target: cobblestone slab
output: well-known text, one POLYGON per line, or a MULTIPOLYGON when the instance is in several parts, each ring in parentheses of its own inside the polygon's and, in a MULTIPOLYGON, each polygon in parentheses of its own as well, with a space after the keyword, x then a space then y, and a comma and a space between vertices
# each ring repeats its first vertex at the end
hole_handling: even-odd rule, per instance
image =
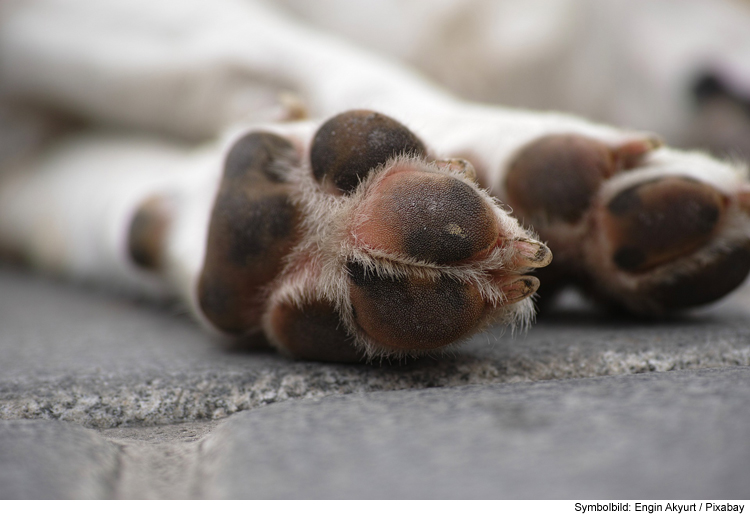
POLYGON ((236 415, 206 439, 204 458, 214 478, 207 490, 210 496, 226 498, 329 498, 446 499, 451 498, 684 499, 690 497, 750 498, 750 368, 676 372, 522 384, 510 384, 328 397, 314 402, 288 402, 236 415))
POLYGON ((750 365, 750 296, 747 292, 703 314, 661 323, 613 320, 587 311, 567 312, 539 322, 524 337, 486 333, 460 346, 461 354, 437 359, 430 358, 401 365, 339 365, 289 361, 269 351, 243 352, 227 350, 175 309, 153 306, 8 270, 0 270, 0 413, 2 419, 53 418, 101 428, 125 425, 156 425, 223 418, 241 410, 257 408, 270 403, 328 395, 417 388, 588 377, 654 371, 750 365))
POLYGON ((223 421, 217 420, 160 426, 123 427, 104 430, 100 433, 120 448, 120 461, 117 481, 114 492, 114 498, 123 499, 195 499, 205 498, 209 491, 206 487, 205 476, 203 470, 202 439, 223 421))
POLYGON ((0 499, 101 499, 113 497, 119 471, 120 447, 94 432, 73 424, 51 421, 10 420, 0 422, 0 499))
POLYGON ((49 420, 0 421, 0 498, 473 498, 682 499, 690 497, 750 499, 750 367, 658 373, 587 379, 413 390, 331 396, 305 401, 290 401, 239 413, 225 420, 175 425, 107 429, 98 433, 81 426, 49 420))

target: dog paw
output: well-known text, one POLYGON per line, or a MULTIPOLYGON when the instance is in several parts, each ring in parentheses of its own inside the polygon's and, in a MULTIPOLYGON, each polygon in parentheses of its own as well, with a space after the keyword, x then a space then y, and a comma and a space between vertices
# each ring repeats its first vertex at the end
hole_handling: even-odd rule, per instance
POLYGON ((750 222, 748 205, 749 187, 744 168, 720 162, 702 154, 674 151, 647 137, 607 142, 580 134, 554 134, 532 141, 517 152, 508 165, 504 193, 514 212, 528 225, 532 225, 549 244, 557 257, 546 278, 572 281, 586 288, 595 298, 638 314, 657 315, 701 305, 717 300, 737 287, 750 271, 750 222))
POLYGON ((263 333, 281 352, 296 358, 345 361, 414 355, 446 347, 493 323, 526 324, 534 313, 530 298, 540 283, 527 272, 550 264, 551 252, 476 184, 473 166, 462 159, 436 160, 422 140, 401 124, 379 113, 361 110, 343 113, 304 134, 287 132, 283 125, 249 133, 237 141, 227 154, 223 176, 210 221, 205 261, 198 285, 199 308, 206 319, 223 332, 240 337, 263 333))

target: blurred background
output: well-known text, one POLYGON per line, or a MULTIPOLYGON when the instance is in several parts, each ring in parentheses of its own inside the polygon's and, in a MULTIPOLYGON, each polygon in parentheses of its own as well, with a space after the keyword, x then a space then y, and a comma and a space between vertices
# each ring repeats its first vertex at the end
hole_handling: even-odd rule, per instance
MULTIPOLYGON (((750 154, 750 2, 743 0, 271 0, 263 3, 284 18, 378 52, 410 66, 465 98, 488 103, 568 112, 615 125, 657 132, 675 146, 709 148, 716 154, 747 158, 750 154)), ((65 124, 97 123, 163 132, 193 140, 207 139, 235 121, 252 116, 252 120, 275 119, 279 93, 289 88, 277 79, 260 78, 214 50, 231 48, 223 22, 237 5, 261 4, 260 0, 107 1, 1 0, 0 5, 0 161, 16 157, 65 124), (150 79, 172 76, 159 90, 150 79), (231 83, 211 82, 211 77, 231 77, 231 83), (166 107, 180 108, 179 115, 166 115, 166 107)), ((232 54, 241 56, 245 51, 237 44, 232 54)))
POLYGON ((750 2, 743 0, 451 0, 316 1, 280 0, 280 4, 304 21, 408 63, 464 97, 482 102, 544 110, 557 110, 624 127, 655 131, 677 146, 711 148, 717 155, 750 156, 750 2))

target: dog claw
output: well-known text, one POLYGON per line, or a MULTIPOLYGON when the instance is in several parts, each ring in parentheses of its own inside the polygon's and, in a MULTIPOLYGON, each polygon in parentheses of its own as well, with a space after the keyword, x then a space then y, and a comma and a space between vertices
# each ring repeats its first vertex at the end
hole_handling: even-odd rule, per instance
POLYGON ((531 296, 539 289, 540 283, 539 279, 533 276, 521 276, 509 283, 504 284, 501 288, 504 295, 505 302, 509 303, 516 303, 531 296))
POLYGON ((476 170, 470 162, 461 158, 449 158, 435 161, 435 165, 440 168, 444 168, 460 174, 466 179, 473 182, 477 183, 477 177, 476 170))
POLYGON ((552 261, 552 253, 546 245, 538 241, 530 239, 518 239, 511 242, 518 253, 516 260, 519 266, 531 268, 540 268, 548 266, 552 261))

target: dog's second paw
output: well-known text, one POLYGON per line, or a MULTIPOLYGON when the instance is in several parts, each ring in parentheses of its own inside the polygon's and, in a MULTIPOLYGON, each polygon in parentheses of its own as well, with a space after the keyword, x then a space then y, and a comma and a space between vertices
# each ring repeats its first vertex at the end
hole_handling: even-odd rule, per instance
POLYGON ((548 135, 529 144, 516 155, 505 180, 508 199, 515 212, 536 228, 557 254, 555 266, 550 272, 584 285, 595 298, 639 314, 658 315, 715 301, 737 287, 750 271, 750 220, 747 202, 748 185, 743 168, 719 162, 702 154, 672 151, 645 137, 614 144, 577 134, 548 135))
POLYGON ((227 156, 225 172, 211 218, 205 263, 198 287, 200 310, 215 327, 239 337, 261 332, 281 351, 296 358, 345 361, 420 354, 445 347, 493 323, 524 324, 534 313, 529 297, 538 289, 538 279, 525 273, 548 264, 552 254, 475 183, 472 165, 462 160, 433 160, 427 147, 401 123, 371 111, 352 111, 336 116, 305 137, 286 135, 282 126, 271 132, 254 132, 239 140, 227 156))

